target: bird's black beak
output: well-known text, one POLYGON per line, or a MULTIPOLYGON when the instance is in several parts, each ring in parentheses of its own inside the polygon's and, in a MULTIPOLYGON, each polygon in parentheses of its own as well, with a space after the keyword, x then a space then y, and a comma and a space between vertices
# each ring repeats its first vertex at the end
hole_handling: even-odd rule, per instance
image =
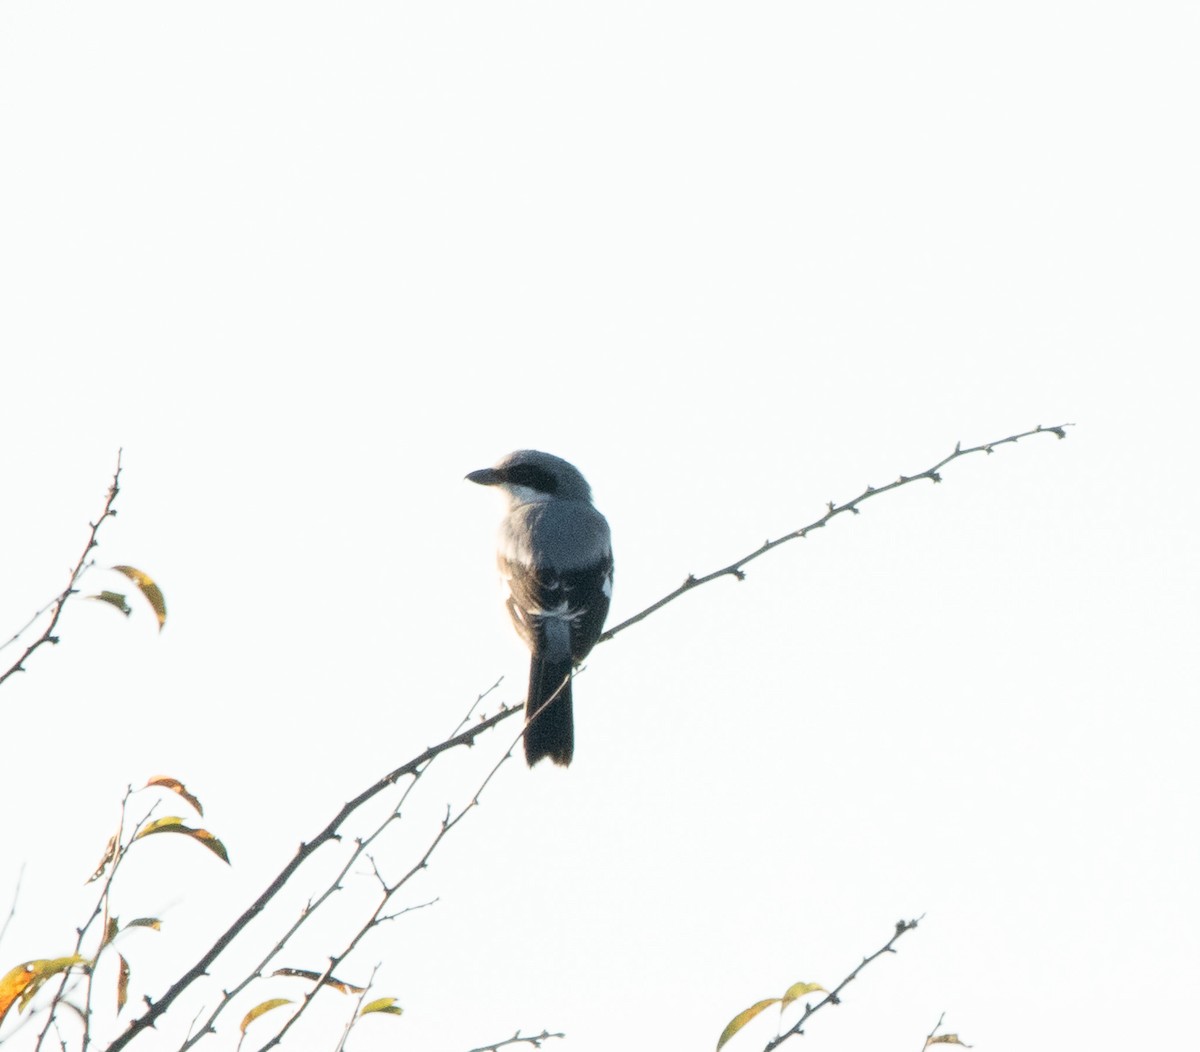
POLYGON ((486 468, 474 471, 466 475, 465 479, 480 485, 496 485, 503 481, 503 477, 500 472, 493 468, 486 468))

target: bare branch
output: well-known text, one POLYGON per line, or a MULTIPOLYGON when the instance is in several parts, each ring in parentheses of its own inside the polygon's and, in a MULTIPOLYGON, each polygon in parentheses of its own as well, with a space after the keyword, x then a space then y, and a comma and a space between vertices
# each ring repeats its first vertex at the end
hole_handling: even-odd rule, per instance
MULTIPOLYGON (((118 1052, 145 1029, 154 1025, 184 990, 207 973, 210 966, 237 936, 285 886, 295 872, 314 852, 325 844, 340 839, 340 827, 359 807, 405 777, 417 777, 425 765, 439 755, 459 746, 472 746, 478 736, 522 710, 522 706, 506 708, 436 745, 429 747, 420 754, 389 773, 344 805, 317 836, 307 843, 302 843, 293 857, 260 895, 216 940, 206 953, 156 1001, 147 998, 147 1009, 142 1015, 131 1021, 126 1030, 107 1047, 106 1052, 118 1052)), ((203 1029, 188 1042, 193 1043, 208 1030, 203 1029)))
MULTIPOLYGON (((106 1052, 119 1052, 145 1029, 152 1027, 182 993, 198 979, 208 974, 210 966, 286 885, 301 865, 325 843, 342 840, 342 826, 358 808, 405 777, 412 778, 404 791, 401 804, 432 760, 455 747, 473 745, 477 737, 524 709, 524 705, 509 706, 469 727, 465 726, 475 708, 498 684, 481 694, 451 737, 431 747, 380 779, 344 805, 314 839, 300 845, 295 854, 257 899, 243 912, 192 967, 170 986, 158 1001, 146 998, 147 1008, 108 1047, 106 1052)), ((1043 432, 1065 437, 1067 424, 1046 428, 1041 427, 963 450, 960 443, 951 454, 926 470, 878 488, 868 486, 862 494, 841 505, 830 502, 824 515, 812 523, 766 543, 733 563, 701 577, 690 575, 682 586, 607 632, 600 639, 606 640, 646 618, 687 591, 725 575, 743 579, 745 565, 783 543, 806 536, 843 512, 858 513, 858 506, 867 499, 923 478, 940 483, 940 470, 953 459, 977 452, 991 453, 995 447, 1043 432)), ((497 770, 513 754, 511 745, 485 778, 473 796, 452 819, 449 810, 438 832, 417 863, 393 885, 376 870, 381 892, 380 899, 367 920, 339 954, 330 958, 329 966, 286 1025, 262 1049, 276 1045, 332 973, 371 928, 399 914, 383 912, 394 894, 423 867, 442 840, 476 804, 497 770)), ((212 1023, 235 994, 257 977, 311 913, 341 886, 340 881, 353 863, 399 814, 398 805, 370 836, 356 841, 348 863, 320 896, 306 907, 299 919, 238 986, 228 992, 198 1032, 190 1034, 182 1047, 186 1050, 214 1029, 212 1023)), ((832 994, 806 1011, 799 1024, 767 1047, 773 1049, 824 1004, 838 1003, 838 993, 868 963, 891 949, 898 936, 918 922, 901 922, 889 943, 854 970, 832 994)), ((522 1038, 518 1036, 500 1044, 521 1041, 534 1044, 553 1034, 522 1038)))
POLYGON ((341 1037, 334 1052, 344 1052, 346 1042, 350 1033, 358 1020, 367 994, 371 987, 378 971, 381 966, 381 962, 377 962, 373 968, 368 981, 364 986, 346 1023, 341 1037))
POLYGON ((564 1039, 565 1033, 552 1033, 545 1030, 540 1034, 522 1036, 519 1030, 512 1037, 502 1040, 496 1043, 483 1046, 470 1050, 470 1052, 496 1052, 503 1047, 519 1043, 527 1043, 536 1048, 541 1048, 543 1043, 547 1040, 555 1038, 564 1039))
POLYGON ((793 540, 805 538, 810 532, 822 528, 835 517, 846 512, 858 514, 860 504, 873 497, 923 479, 936 483, 941 483, 940 469, 957 458, 980 452, 991 453, 996 447, 1038 434, 1053 434, 1061 439, 1066 437, 1066 428, 1074 426, 1070 423, 1048 427, 1038 425, 1035 429, 965 449, 958 442, 953 452, 929 468, 912 476, 901 475, 897 480, 880 487, 867 486, 860 495, 841 505, 829 501, 825 514, 808 524, 773 540, 767 540, 758 548, 728 565, 698 577, 690 573, 681 585, 640 612, 604 632, 598 639, 603 642, 644 619, 689 591, 722 577, 729 576, 742 581, 745 577, 744 566, 779 546, 793 540))
POLYGON ((2 943, 11 922, 15 916, 25 870, 24 862, 19 869, 16 883, 13 891, 13 895, 8 914, 0 928, 0 943, 2 943))
POLYGON ((64 606, 69 598, 76 593, 76 585, 83 574, 92 564, 88 557, 93 548, 98 546, 97 533, 106 519, 117 514, 112 506, 119 492, 119 482, 121 471, 121 452, 119 450, 116 469, 101 514, 95 523, 91 523, 88 541, 71 574, 66 587, 54 600, 40 611, 4 644, 0 645, 0 649, 13 643, 48 610, 52 611, 50 619, 40 636, 28 646, 17 661, 0 676, 0 685, 15 673, 25 671, 24 663, 35 651, 46 643, 57 644, 60 640, 53 634, 64 606))
POLYGON ((944 1020, 945 1013, 943 1012, 936 1023, 927 1036, 923 1045, 923 1049, 927 1048, 930 1043, 941 1027, 944 1020))
POLYGON ((973 1047, 960 1039, 957 1033, 937 1034, 943 1023, 945 1013, 943 1012, 936 1024, 927 1036, 923 1048, 927 1048, 931 1045, 956 1045, 968 1049, 973 1047))
POLYGON ((304 1013, 321 987, 331 974, 349 955, 368 932, 394 915, 385 915, 384 910, 395 894, 415 876, 426 868, 431 856, 445 838, 479 802, 482 794, 499 770, 514 755, 511 744, 484 778, 467 803, 451 818, 449 809, 437 832, 419 859, 394 884, 388 884, 379 872, 375 871, 382 888, 380 899, 371 914, 340 952, 330 956, 328 967, 304 998, 299 1007, 272 1038, 259 1048, 257 1052, 264 1052, 278 1045, 289 1030, 304 1013))
MULTIPOLYGON (((256 979, 262 976, 267 965, 280 954, 300 928, 310 920, 325 902, 343 887, 343 881, 355 863, 393 822, 399 820, 404 804, 431 763, 432 759, 422 765, 415 760, 416 768, 410 772, 412 777, 392 810, 370 835, 355 839, 353 849, 342 867, 316 898, 309 900, 296 919, 264 956, 239 982, 222 992, 222 997, 199 1030, 191 1028, 178 1052, 186 1052, 206 1036, 215 1032, 215 1022, 240 992, 256 979)), ((479 704, 498 687, 501 681, 497 681, 477 697, 455 729, 453 740, 467 723, 479 704)), ((351 812, 370 797, 361 793, 344 811, 343 818, 349 818, 351 812)), ((379 882, 386 890, 386 883, 380 874, 371 855, 367 854, 379 882)), ((521 711, 516 708, 504 710, 491 720, 491 726, 499 722, 502 714, 521 711)), ((391 783, 385 779, 372 788, 377 791, 391 783)), ((486 729, 486 718, 474 729, 478 732, 486 729)), ((331 969, 318 983, 318 988, 333 973, 331 969)), ((287 879, 277 878, 275 882, 281 889, 287 879)), ((406 909, 384 919, 391 919, 410 910, 406 909)), ((340 841, 340 835, 332 838, 340 841)), ((315 840, 311 846, 319 846, 315 840)))
MULTIPOLYGON (((91 966, 87 967, 85 1008, 81 1013, 83 1025, 82 1047, 86 1052, 89 1036, 91 1010, 90 1003, 94 964, 105 946, 109 896, 113 880, 141 824, 135 826, 127 842, 123 840, 127 807, 133 789, 129 785, 121 802, 117 829, 109 843, 101 869, 97 871, 96 878, 107 868, 104 882, 92 912, 85 923, 77 931, 77 937, 72 954, 78 957, 88 931, 97 918, 103 916, 101 939, 91 966)), ((52 1025, 57 1029, 57 1010, 67 991, 71 971, 65 971, 47 1009, 47 1020, 35 1043, 34 1052, 40 1050, 52 1025)))
POLYGON ((790 1037, 803 1034, 803 1026, 811 1016, 828 1004, 836 1005, 841 1003, 840 998, 841 991, 869 964, 884 954, 897 952, 893 949, 895 943, 904 933, 917 927, 923 916, 910 921, 901 920, 896 923, 894 933, 887 943, 874 953, 864 959, 837 986, 815 1005, 807 1004, 799 1020, 789 1029, 764 1045, 764 1052, 771 1052, 790 1037))

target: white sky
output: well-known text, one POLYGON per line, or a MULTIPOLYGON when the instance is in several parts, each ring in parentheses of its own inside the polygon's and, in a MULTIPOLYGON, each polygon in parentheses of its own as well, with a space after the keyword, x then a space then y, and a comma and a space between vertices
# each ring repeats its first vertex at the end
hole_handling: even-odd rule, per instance
MULTIPOLYGON (((157 996, 350 796, 449 731, 477 693, 503 674, 502 700, 522 697, 526 658, 503 613, 490 547, 501 504, 461 478, 516 447, 544 447, 580 465, 612 525, 618 560, 613 624, 675 586, 821 514, 824 505, 929 466, 951 449, 1066 420, 1079 424, 1065 443, 1042 437, 950 465, 944 486, 911 486, 675 604, 596 651, 577 687, 577 762, 567 771, 509 763, 400 904, 441 901, 380 931, 338 973, 398 997, 406 1016, 364 1022, 349 1048, 460 1050, 543 1027, 569 1035, 547 1049, 712 1048, 730 1016, 802 978, 833 985, 902 918, 926 919, 809 1026, 804 1048, 916 1050, 939 1014, 979 1050, 1183 1046, 1194 1032, 1197 906, 1195 369, 1200 229, 1200 19, 1186 3, 559 3, 84 5, 12 2, 0 6, 0 635, 9 635, 62 586, 123 446, 125 486, 97 558, 142 567, 164 586, 169 625, 77 601, 62 619, 61 643, 0 689, 1 911, 24 863, 25 882, 0 965, 66 953, 95 893, 82 886, 110 833, 124 786, 168 772, 199 793, 234 867, 183 841, 142 844, 117 892, 120 916, 161 913, 165 930, 128 937, 133 996, 157 996)), ((511 739, 515 726, 436 766, 378 860, 392 876, 420 855, 447 803, 462 803, 511 739)), ((135 1048, 174 1049, 193 1014, 251 958, 237 943, 224 967, 135 1048)), ((334 919, 275 964, 320 968, 372 885, 356 877, 334 919)), ((287 1049, 333 1048, 348 1003, 330 992, 287 1049)), ((233 1048, 241 1012, 262 997, 300 993, 276 980, 239 1000, 208 1047, 233 1048)), ((728 1047, 759 1050, 775 1027, 768 1014, 728 1047)), ((320 888, 325 859, 302 874, 287 910, 320 888)), ((266 944, 284 911, 265 917, 246 944, 266 944)))

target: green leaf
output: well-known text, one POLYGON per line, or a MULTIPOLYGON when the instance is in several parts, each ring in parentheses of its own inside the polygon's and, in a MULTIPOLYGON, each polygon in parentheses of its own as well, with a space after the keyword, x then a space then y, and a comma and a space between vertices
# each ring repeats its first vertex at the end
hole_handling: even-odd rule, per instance
POLYGON ((395 1004, 396 998, 392 997, 382 997, 365 1004, 358 1015, 363 1016, 369 1013, 381 1013, 399 1016, 403 1013, 403 1009, 399 1006, 395 1004))
POLYGON ((144 828, 135 836, 134 840, 158 833, 169 832, 180 833, 190 837, 207 847, 229 865, 229 860, 227 852, 220 840, 207 830, 189 827, 183 824, 183 819, 178 816, 167 816, 151 823, 144 828))
POLYGON ((273 998, 258 1004, 247 1013, 240 1024, 240 1031, 244 1034, 249 1024, 264 1014, 283 1005, 293 1003, 289 998, 273 998))
POLYGON ((828 992, 824 987, 817 983, 809 982, 798 982, 790 986, 781 999, 781 1012, 799 998, 814 992, 828 992))
POLYGON ((723 1031, 716 1046, 717 1052, 739 1031, 750 1021, 770 1006, 779 1003, 780 998, 772 998, 760 1001, 743 1011, 733 1018, 723 1031))
POLYGON ((125 595, 110 591, 103 591, 100 593, 87 596, 86 598, 100 601, 108 604, 112 606, 128 617, 131 613, 131 609, 128 605, 125 595))
POLYGON ((159 631, 165 626, 166 614, 165 601, 161 591, 152 578, 143 572, 131 566, 119 565, 112 568, 134 581, 137 586, 153 608, 159 623, 159 631))

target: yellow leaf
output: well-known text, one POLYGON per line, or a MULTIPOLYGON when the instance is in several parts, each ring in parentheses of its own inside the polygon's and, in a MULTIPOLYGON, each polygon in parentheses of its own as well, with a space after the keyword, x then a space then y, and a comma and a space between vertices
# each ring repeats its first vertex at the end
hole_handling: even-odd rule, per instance
POLYGON ((828 993, 819 983, 803 982, 797 982, 788 988, 781 1001, 781 1012, 793 1002, 799 998, 814 992, 828 993))
POLYGON ((0 1022, 2 1022, 12 1004, 34 978, 32 962, 14 967, 0 979, 0 1022))
POLYGON ((961 1041, 957 1034, 944 1034, 930 1038, 927 1042, 927 1046, 938 1043, 959 1045, 966 1048, 973 1047, 961 1041))
POLYGON ((32 998, 46 981, 56 975, 78 965, 86 965, 90 963, 86 957, 76 955, 68 957, 28 961, 13 968, 0 979, 0 1023, 12 1004, 19 998, 18 1012, 22 1012, 32 998))
POLYGON ((392 997, 382 997, 374 1000, 364 1005, 359 1014, 361 1016, 371 1013, 381 1013, 395 1015, 400 1015, 404 1012, 401 1007, 395 1004, 396 998, 392 997))
POLYGON ((249 1024, 267 1012, 286 1004, 293 1003, 290 999, 284 998, 273 998, 258 1004, 247 1013, 240 1024, 240 1029, 244 1034, 249 1024))
POLYGON ((126 960, 122 955, 118 954, 119 966, 117 985, 117 999, 118 1015, 127 1002, 128 987, 130 972, 129 966, 126 960))
POLYGON ((147 917, 132 919, 126 926, 126 928, 135 927, 146 927, 157 931, 161 930, 162 924, 161 920, 157 918, 147 917))
POLYGON ((223 844, 213 834, 206 830, 189 827, 183 824, 183 819, 178 816, 167 816, 150 823, 133 838, 136 840, 156 833, 169 832, 181 833, 190 837, 207 847, 228 864, 229 860, 227 852, 223 844))
POLYGON ((152 606, 158 619, 160 632, 165 623, 166 617, 165 601, 160 589, 151 577, 143 572, 133 567, 120 565, 112 568, 133 580, 139 589, 152 606))
POLYGON ((104 934, 101 943, 101 948, 111 942, 117 934, 119 929, 118 919, 115 917, 110 917, 107 922, 104 934))
POLYGON ((721 1034, 717 1046, 717 1052, 745 1025, 767 1008, 780 1002, 777 997, 760 1001, 743 1011, 733 1018, 721 1034))
MULTIPOLYGON (((290 968, 281 968, 273 972, 272 976, 293 977, 300 978, 315 982, 321 978, 322 973, 310 970, 290 968)), ((359 987, 330 976, 324 980, 323 985, 327 985, 343 993, 351 993, 360 994, 365 992, 365 988, 359 987)))
POLYGON ((131 613, 131 608, 128 606, 125 595, 110 591, 103 591, 100 593, 87 596, 86 598, 100 601, 109 604, 128 617, 131 613))
POLYGON ((176 793, 190 804, 202 818, 204 812, 201 804, 197 798, 187 790, 183 783, 174 778, 167 776, 157 776, 150 779, 146 784, 146 788, 155 786, 168 789, 176 793))

